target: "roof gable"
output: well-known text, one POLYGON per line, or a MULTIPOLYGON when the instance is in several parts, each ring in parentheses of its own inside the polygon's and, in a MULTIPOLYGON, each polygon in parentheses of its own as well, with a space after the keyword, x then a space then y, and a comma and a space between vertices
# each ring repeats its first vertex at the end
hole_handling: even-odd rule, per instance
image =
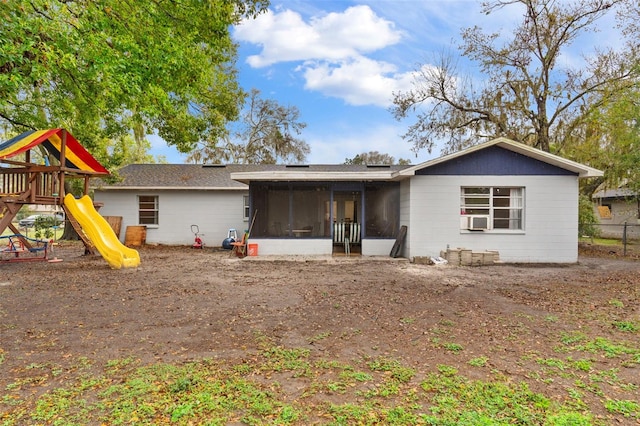
MULTIPOLYGON (((403 170, 398 173, 399 178, 417 175, 419 170, 421 174, 436 174, 434 173, 423 171, 428 168, 433 168, 440 164, 446 163, 493 147, 499 147, 514 153, 520 154, 525 157, 568 171, 580 177, 590 177, 603 176, 603 172, 599 170, 523 144, 506 138, 498 138, 493 140, 473 146, 467 149, 437 158, 403 170)), ((538 174, 540 174, 540 164, 534 167, 532 162, 531 168, 536 169, 538 174)), ((456 174, 471 174, 458 169, 456 174)), ((529 174, 519 171, 519 175, 529 174)), ((501 169, 508 167, 501 164, 501 169)), ((520 157, 517 161, 524 163, 520 157)), ((491 174, 497 174, 493 170, 491 174)), ((494 154, 498 152, 493 150, 494 154)), ((511 157, 512 160, 517 157, 511 157)))
POLYGON ((415 175, 496 175, 500 176, 509 175, 577 175, 577 173, 513 151, 499 147, 494 145, 479 151, 472 152, 467 155, 456 157, 444 162, 439 163, 433 166, 416 170, 415 175))

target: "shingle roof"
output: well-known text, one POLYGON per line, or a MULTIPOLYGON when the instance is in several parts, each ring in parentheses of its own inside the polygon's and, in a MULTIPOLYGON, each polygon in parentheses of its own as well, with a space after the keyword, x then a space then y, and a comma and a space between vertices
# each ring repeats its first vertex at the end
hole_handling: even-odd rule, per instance
POLYGON ((167 164, 134 164, 123 167, 118 173, 122 181, 111 184, 100 185, 100 190, 119 189, 180 189, 241 190, 246 189, 247 185, 231 179, 231 173, 263 172, 291 172, 344 173, 359 173, 374 172, 382 170, 397 171, 409 167, 397 165, 386 166, 346 165, 241 165, 237 164, 221 165, 167 164))

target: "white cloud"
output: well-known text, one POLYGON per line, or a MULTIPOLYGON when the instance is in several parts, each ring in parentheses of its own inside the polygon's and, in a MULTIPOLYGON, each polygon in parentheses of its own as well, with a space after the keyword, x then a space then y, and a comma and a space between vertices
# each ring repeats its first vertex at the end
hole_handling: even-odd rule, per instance
POLYGON ((392 92, 409 89, 412 78, 412 73, 397 73, 397 67, 389 63, 372 60, 361 56, 338 64, 325 62, 321 63, 306 63, 299 69, 303 69, 306 82, 305 88, 318 91, 328 96, 344 99, 347 104, 356 106, 363 105, 375 105, 388 108, 392 103, 392 92))
POLYGON ((247 20, 235 28, 234 37, 238 41, 256 44, 262 47, 260 54, 250 56, 246 61, 253 67, 263 67, 277 63, 291 61, 320 60, 337 61, 375 51, 399 42, 402 34, 394 29, 394 23, 376 16, 368 5, 349 7, 343 13, 329 13, 320 17, 313 17, 306 23, 299 13, 289 10, 285 10, 276 13, 270 11, 254 20, 247 20))
POLYGON ((261 53, 247 57, 247 63, 256 69, 283 62, 304 62, 294 69, 300 71, 305 79, 305 89, 319 92, 326 96, 342 99, 349 105, 375 105, 388 108, 391 104, 393 91, 408 88, 409 74, 398 73, 396 66, 390 63, 373 59, 365 56, 398 43, 404 34, 395 29, 395 24, 376 15, 368 5, 349 7, 341 13, 334 12, 312 17, 306 23, 299 13, 290 10, 270 11, 254 20, 248 21, 237 27, 234 36, 236 40, 247 42, 261 46, 261 53))

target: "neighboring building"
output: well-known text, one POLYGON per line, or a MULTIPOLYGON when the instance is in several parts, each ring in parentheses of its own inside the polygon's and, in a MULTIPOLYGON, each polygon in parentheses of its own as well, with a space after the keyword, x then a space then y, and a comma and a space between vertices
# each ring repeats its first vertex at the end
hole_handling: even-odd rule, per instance
POLYGON ((599 218, 601 234, 599 235, 606 238, 621 238, 627 224, 627 238, 640 238, 640 195, 633 193, 630 189, 623 187, 612 189, 603 189, 596 191, 592 197, 596 211, 596 217, 599 218))
POLYGON ((367 256, 389 255, 402 225, 408 227, 401 254, 406 257, 435 256, 448 247, 499 251, 501 260, 508 262, 576 262, 578 231, 578 178, 603 175, 600 171, 503 138, 499 138, 463 151, 414 166, 313 165, 238 165, 216 166, 181 165, 131 165, 121 170, 122 182, 96 189, 94 201, 104 203, 101 214, 123 216, 123 226, 147 224, 147 243, 188 244, 193 240, 189 225, 198 224, 206 243, 219 246, 230 228, 236 228, 239 234, 253 225, 249 242, 258 245, 260 255, 325 255, 345 251, 345 238, 351 251, 367 256))

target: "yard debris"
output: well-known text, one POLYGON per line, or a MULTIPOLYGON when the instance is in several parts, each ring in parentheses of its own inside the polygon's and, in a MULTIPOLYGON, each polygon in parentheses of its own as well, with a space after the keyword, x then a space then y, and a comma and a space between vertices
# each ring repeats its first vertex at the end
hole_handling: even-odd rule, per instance
POLYGON ((434 265, 444 265, 449 264, 447 260, 441 257, 437 256, 437 257, 415 256, 412 260, 413 264, 434 265))
POLYGON ((463 248, 456 248, 454 249, 448 248, 440 252, 440 257, 446 259, 449 264, 460 266, 480 266, 491 265, 499 262, 499 253, 497 250, 475 251, 463 248))

